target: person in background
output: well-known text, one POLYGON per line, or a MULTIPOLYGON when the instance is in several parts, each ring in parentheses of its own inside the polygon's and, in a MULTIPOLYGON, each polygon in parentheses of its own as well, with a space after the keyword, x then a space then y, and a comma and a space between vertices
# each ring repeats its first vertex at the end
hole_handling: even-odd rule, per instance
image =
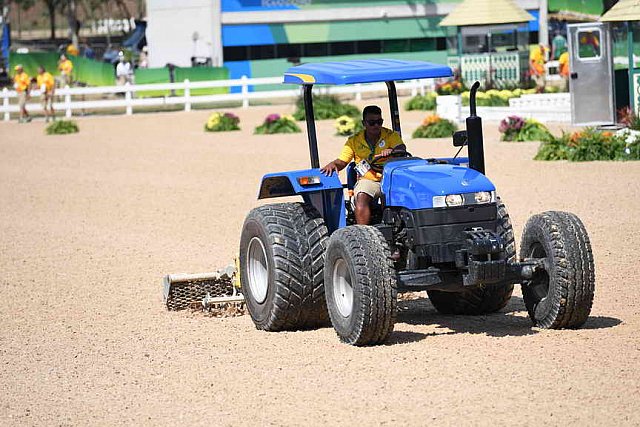
POLYGON ((567 41, 565 37, 557 30, 553 39, 552 38, 551 55, 551 60, 558 60, 563 52, 567 51, 567 41))
POLYGON ((84 43, 82 47, 82 55, 86 58, 91 59, 95 59, 96 55, 94 50, 91 47, 88 41, 85 39, 84 43))
POLYGON ((77 47, 73 44, 69 44, 68 46, 67 44, 66 51, 67 55, 79 56, 79 51, 77 47))
POLYGON ((30 78, 24 70, 22 65, 16 65, 14 69, 15 73, 13 79, 14 83, 14 87, 18 95, 18 101, 20 110, 19 115, 19 123, 30 122, 31 118, 26 109, 26 103, 29 98, 29 90, 31 82, 30 78))
POLYGON ((546 47, 542 44, 540 44, 531 50, 529 60, 529 65, 531 78, 535 81, 536 87, 536 91, 539 93, 543 93, 545 88, 545 76, 546 72, 545 68, 546 56, 546 47))
POLYGON ((569 55, 568 51, 565 50, 560 56, 558 60, 559 64, 559 75, 563 78, 564 82, 564 90, 569 92, 569 78, 570 74, 569 55))
POLYGON ((149 64, 148 63, 148 50, 147 46, 144 46, 141 51, 139 57, 138 64, 138 68, 148 68, 149 64))
POLYGON ((362 122, 364 126, 363 130, 348 138, 338 158, 321 168, 322 173, 328 176, 343 169, 353 160, 357 163, 356 170, 358 174, 358 181, 354 188, 355 200, 355 217, 357 224, 369 225, 371 217, 370 203, 381 196, 381 182, 382 175, 371 168, 370 163, 390 156, 393 150, 405 151, 406 147, 398 133, 390 129, 383 127, 382 110, 377 106, 371 105, 364 108, 362 122))
POLYGON ((65 54, 62 54, 58 63, 58 69, 60 72, 60 82, 62 86, 71 85, 72 81, 73 65, 72 61, 69 60, 65 54))
POLYGON ((46 122, 55 120, 55 113, 53 107, 53 100, 55 88, 55 82, 53 76, 45 70, 43 66, 38 66, 38 75, 36 80, 37 86, 41 92, 41 100, 46 122))
POLYGON ((131 76, 132 76, 131 64, 128 60, 127 62, 122 51, 119 55, 119 59, 118 63, 116 67, 116 72, 117 84, 122 86, 128 83, 132 82, 131 76))

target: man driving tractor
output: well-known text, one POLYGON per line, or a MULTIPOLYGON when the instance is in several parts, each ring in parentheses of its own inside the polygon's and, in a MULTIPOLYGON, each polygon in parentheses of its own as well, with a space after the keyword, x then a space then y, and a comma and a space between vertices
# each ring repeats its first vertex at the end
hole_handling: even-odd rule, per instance
POLYGON ((406 147, 398 133, 390 129, 383 127, 382 110, 377 106, 371 105, 364 108, 362 122, 364 126, 363 130, 348 138, 338 158, 329 163, 320 170, 328 176, 343 169, 353 160, 355 161, 358 180, 354 188, 355 200, 355 218, 357 224, 369 225, 371 217, 370 203, 381 196, 381 166, 386 162, 393 151, 405 151, 406 147), (379 165, 380 169, 372 168, 372 163, 379 165))

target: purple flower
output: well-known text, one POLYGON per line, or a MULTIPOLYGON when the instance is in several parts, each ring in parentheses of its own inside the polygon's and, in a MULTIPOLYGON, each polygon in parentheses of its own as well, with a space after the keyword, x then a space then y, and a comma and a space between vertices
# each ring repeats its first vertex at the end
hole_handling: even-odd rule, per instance
POLYGON ((510 116, 502 120, 499 127, 499 131, 502 133, 511 132, 516 132, 520 130, 524 126, 525 122, 523 118, 513 115, 515 116, 510 116))
POLYGON ((280 119, 280 115, 278 114, 271 114, 266 117, 265 122, 269 124, 273 123, 279 120, 280 119))
POLYGON ((235 114, 228 112, 224 114, 224 118, 225 117, 232 119, 238 119, 238 115, 237 117, 235 114))

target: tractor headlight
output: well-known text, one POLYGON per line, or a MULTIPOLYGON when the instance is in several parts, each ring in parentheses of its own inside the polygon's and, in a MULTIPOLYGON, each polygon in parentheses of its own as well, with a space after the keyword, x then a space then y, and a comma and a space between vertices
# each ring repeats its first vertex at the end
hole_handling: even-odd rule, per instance
POLYGON ((464 199, 462 195, 458 194, 453 194, 451 195, 447 195, 445 198, 445 202, 446 206, 450 207, 455 206, 459 206, 463 205, 464 201, 464 199))
POLYGON ((483 204, 492 202, 494 198, 494 192, 484 191, 480 191, 482 192, 476 192, 475 195, 475 202, 479 204, 483 204))

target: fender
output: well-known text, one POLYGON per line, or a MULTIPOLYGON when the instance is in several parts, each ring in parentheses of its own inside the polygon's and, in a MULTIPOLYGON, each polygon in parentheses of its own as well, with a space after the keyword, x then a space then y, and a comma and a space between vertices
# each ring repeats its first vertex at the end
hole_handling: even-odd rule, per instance
POLYGON ((319 168, 307 169, 267 174, 263 176, 259 192, 258 199, 281 197, 301 195, 305 203, 313 205, 322 216, 330 233, 341 227, 346 226, 346 214, 344 202, 343 186, 336 172, 329 177, 321 173, 319 168), (302 185, 301 180, 305 178, 313 179, 313 183, 302 185))

